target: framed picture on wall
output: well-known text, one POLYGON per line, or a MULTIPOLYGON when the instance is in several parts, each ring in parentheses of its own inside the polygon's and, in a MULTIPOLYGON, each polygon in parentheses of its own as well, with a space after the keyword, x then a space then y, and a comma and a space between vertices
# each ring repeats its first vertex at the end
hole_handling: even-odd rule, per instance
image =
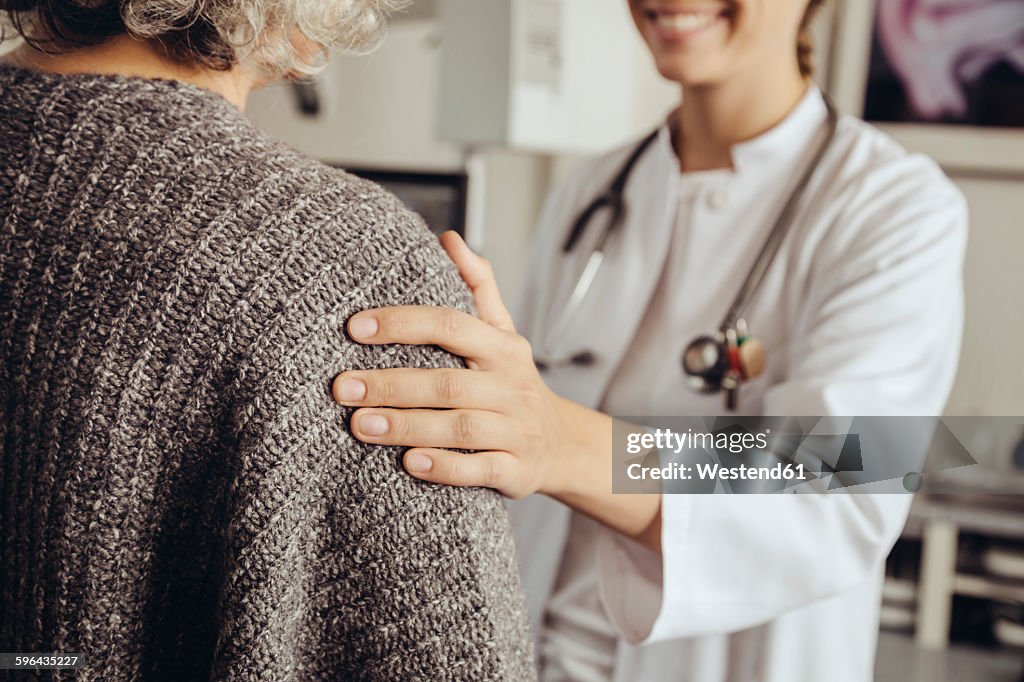
POLYGON ((829 80, 830 90, 839 107, 882 127, 911 150, 927 153, 950 170, 1024 173, 1024 0, 843 0, 835 15, 835 39, 829 80))

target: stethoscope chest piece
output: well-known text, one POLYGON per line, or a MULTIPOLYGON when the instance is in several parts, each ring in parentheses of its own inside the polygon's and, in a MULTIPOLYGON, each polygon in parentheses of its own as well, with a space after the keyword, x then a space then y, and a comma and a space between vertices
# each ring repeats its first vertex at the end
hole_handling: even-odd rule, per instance
POLYGON ((710 394, 720 391, 722 380, 729 368, 728 356, 724 350, 724 339, 711 336, 705 335, 696 338, 689 343, 684 350, 681 359, 688 386, 697 392, 710 394))

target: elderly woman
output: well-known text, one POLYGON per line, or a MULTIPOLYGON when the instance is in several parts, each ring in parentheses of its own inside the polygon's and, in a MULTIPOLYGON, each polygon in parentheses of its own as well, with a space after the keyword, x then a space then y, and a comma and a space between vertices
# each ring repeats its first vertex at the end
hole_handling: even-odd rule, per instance
POLYGON ((380 188, 300 156, 256 131, 241 111, 249 91, 261 82, 315 69, 328 46, 363 47, 378 33, 388 3, 378 0, 95 0, 0 0, 1 17, 25 41, 0 67, 0 652, 81 654, 79 679, 345 679, 532 679, 529 639, 507 519, 497 493, 426 485, 403 472, 396 448, 362 445, 344 429, 350 412, 331 401, 330 380, 342 370, 371 367, 456 367, 459 361, 435 347, 362 347, 344 339, 345 320, 356 310, 395 304, 426 304, 467 310, 470 298, 458 274, 423 224, 380 188))

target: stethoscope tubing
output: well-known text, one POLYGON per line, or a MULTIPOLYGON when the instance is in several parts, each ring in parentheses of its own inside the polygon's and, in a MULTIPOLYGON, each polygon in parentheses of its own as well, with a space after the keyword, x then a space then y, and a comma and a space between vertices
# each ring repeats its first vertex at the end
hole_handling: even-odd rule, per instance
POLYGON ((817 148, 814 156, 805 169, 798 183, 790 194, 771 231, 723 319, 718 329, 723 333, 734 327, 757 292, 787 234, 794 221, 802 199, 821 161, 830 147, 838 126, 838 111, 828 97, 823 95, 827 111, 828 121, 825 136, 817 148))
POLYGON ((563 337, 569 324, 574 317, 590 289, 604 259, 604 253, 603 248, 594 250, 591 254, 581 275, 577 281, 569 298, 563 307, 559 316, 544 339, 544 351, 548 356, 552 356, 555 349, 563 337))
MULTIPOLYGON (((624 211, 624 192, 635 165, 657 138, 660 130, 655 130, 637 145, 606 191, 596 198, 579 214, 562 246, 563 253, 570 253, 582 237, 597 212, 604 208, 610 209, 611 214, 593 247, 590 255, 568 298, 544 339, 543 349, 548 358, 537 363, 547 367, 565 363, 551 360, 565 333, 586 297, 604 261, 607 247, 613 233, 623 223, 624 211)), ((588 357, 592 356, 588 353, 583 353, 588 357)))

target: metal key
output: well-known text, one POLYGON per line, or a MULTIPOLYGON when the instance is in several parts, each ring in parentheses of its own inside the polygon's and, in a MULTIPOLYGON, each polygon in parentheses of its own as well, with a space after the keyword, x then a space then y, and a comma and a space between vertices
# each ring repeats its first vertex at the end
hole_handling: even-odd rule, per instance
POLYGON ((723 391, 726 409, 733 412, 736 408, 738 400, 738 392, 742 378, 740 372, 734 368, 727 371, 722 380, 721 385, 723 391))

